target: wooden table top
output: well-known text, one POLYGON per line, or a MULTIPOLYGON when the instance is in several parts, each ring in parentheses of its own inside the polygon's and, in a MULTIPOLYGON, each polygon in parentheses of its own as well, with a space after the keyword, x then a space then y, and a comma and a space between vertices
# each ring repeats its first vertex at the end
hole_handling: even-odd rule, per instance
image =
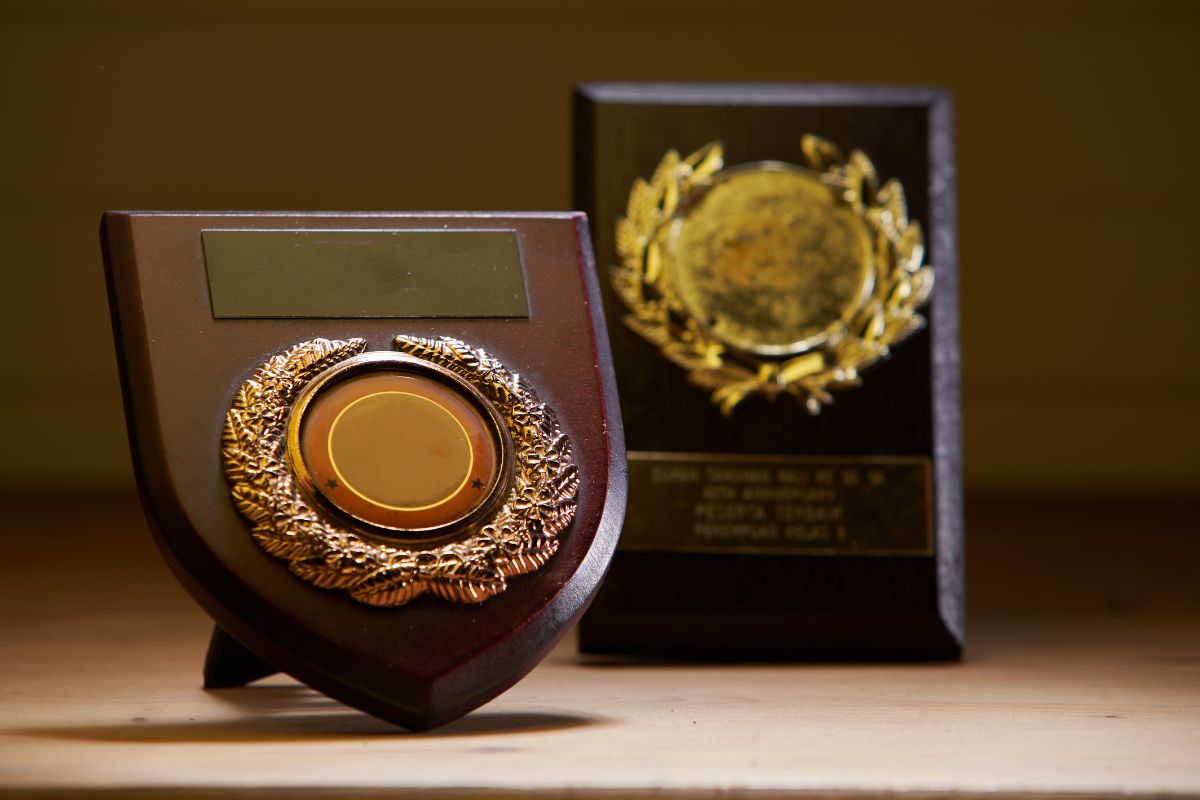
POLYGON ((331 797, 566 795, 588 797, 807 795, 1006 796, 1200 796, 1200 545, 1185 508, 1167 503, 1088 511, 1088 505, 984 503, 969 513, 971 595, 967 658, 959 664, 688 664, 579 657, 566 645, 507 694, 456 723, 423 735, 407 733, 329 700, 281 675, 242 689, 204 692, 199 672, 211 624, 168 575, 130 498, 58 498, 54 523, 38 518, 39 499, 5 502, 0 592, 0 796, 109 796, 226 797, 272 789, 284 796, 331 797))

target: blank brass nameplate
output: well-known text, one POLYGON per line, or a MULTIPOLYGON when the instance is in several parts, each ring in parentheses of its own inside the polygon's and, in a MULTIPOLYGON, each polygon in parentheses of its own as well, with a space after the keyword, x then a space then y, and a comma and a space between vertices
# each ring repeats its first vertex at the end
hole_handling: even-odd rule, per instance
POLYGON ((515 230, 346 230, 261 230, 209 229, 201 233, 214 318, 521 318, 529 316, 520 250, 515 230))

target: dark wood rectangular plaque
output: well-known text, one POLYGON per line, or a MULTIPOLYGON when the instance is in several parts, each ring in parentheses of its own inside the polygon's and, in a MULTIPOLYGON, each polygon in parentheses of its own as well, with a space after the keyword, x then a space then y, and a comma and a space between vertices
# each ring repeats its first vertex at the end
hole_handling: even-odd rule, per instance
POLYGON ((951 99, 942 91, 925 88, 773 85, 601 84, 581 87, 576 94, 576 204, 590 215, 620 393, 631 469, 627 520, 609 578, 581 628, 584 651, 758 657, 954 657, 963 645, 962 545, 954 173, 951 99), (618 221, 633 214, 628 200, 636 179, 651 180, 669 150, 685 158, 714 141, 723 142, 726 167, 753 162, 803 163, 801 140, 807 133, 870 157, 882 182, 893 177, 904 185, 909 215, 924 228, 925 258, 937 277, 924 329, 892 348, 889 357, 863 371, 861 387, 839 391, 815 416, 787 393, 773 401, 753 396, 727 415, 648 339, 630 329, 629 308, 614 287, 618 221))

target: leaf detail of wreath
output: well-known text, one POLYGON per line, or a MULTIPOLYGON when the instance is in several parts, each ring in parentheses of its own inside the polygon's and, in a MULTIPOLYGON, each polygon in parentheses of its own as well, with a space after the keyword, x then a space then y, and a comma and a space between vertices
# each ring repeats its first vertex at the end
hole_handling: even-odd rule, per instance
POLYGON ((922 329, 926 321, 919 311, 930 297, 934 283, 933 269, 925 264, 921 224, 909 219, 903 187, 895 178, 881 184, 872 161, 859 150, 845 158, 835 144, 807 134, 800 143, 806 167, 837 191, 842 202, 861 217, 872 240, 875 275, 873 292, 842 328, 821 347, 790 358, 764 357, 742 351, 717 339, 690 315, 672 287, 667 267, 666 231, 694 194, 711 185, 724 167, 723 146, 715 141, 683 159, 674 149, 665 155, 649 181, 638 177, 630 191, 625 216, 617 222, 615 242, 620 263, 611 270, 612 285, 628 310, 626 325, 660 350, 663 356, 686 371, 690 383, 708 392, 725 416, 751 395, 763 395, 770 400, 787 393, 801 401, 812 415, 834 400, 833 392, 861 385, 861 372, 890 355, 890 348, 922 329))
POLYGON ((399 606, 427 593, 457 603, 479 603, 505 590, 508 579, 538 569, 558 550, 558 536, 573 520, 579 477, 571 458, 571 444, 561 430, 554 412, 539 400, 532 387, 485 352, 450 338, 429 339, 397 336, 396 349, 449 369, 471 382, 498 409, 513 439, 516 466, 512 485, 503 505, 490 519, 466 531, 458 541, 432 546, 382 543, 328 520, 300 490, 285 453, 285 430, 291 405, 307 383, 320 372, 365 350, 366 341, 315 339, 295 346, 261 364, 236 392, 224 426, 222 458, 236 508, 252 525, 251 536, 268 554, 287 561, 292 573, 320 588, 346 591, 355 601, 374 606, 399 606))

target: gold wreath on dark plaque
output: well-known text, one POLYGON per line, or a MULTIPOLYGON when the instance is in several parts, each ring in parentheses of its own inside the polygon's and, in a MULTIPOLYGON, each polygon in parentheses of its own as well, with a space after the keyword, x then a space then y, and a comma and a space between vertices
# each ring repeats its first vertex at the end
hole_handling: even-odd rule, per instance
POLYGON ((357 601, 374 606, 401 606, 426 592, 452 602, 479 603, 505 590, 509 578, 537 570, 557 551, 559 535, 573 519, 579 479, 571 458, 571 446, 552 411, 527 383, 487 353, 454 339, 396 336, 394 351, 366 352, 366 341, 317 339, 300 343, 260 364, 236 392, 224 426, 222 459, 237 509, 250 521, 252 538, 269 554, 284 560, 295 575, 322 589, 344 590, 357 601))
POLYGON ((616 227, 616 249, 621 262, 611 272, 615 289, 628 309, 626 324, 673 362, 728 415, 747 397, 793 395, 814 415, 834 399, 831 392, 860 386, 862 371, 889 355, 889 349, 921 329, 926 322, 919 312, 933 290, 934 271, 923 263, 924 247, 920 223, 909 219, 903 186, 894 178, 881 184, 872 162, 859 150, 845 158, 835 145, 809 134, 800 141, 805 165, 766 161, 725 168, 722 143, 712 143, 683 159, 674 149, 666 154, 649 181, 639 178, 630 192, 626 214, 616 227))

